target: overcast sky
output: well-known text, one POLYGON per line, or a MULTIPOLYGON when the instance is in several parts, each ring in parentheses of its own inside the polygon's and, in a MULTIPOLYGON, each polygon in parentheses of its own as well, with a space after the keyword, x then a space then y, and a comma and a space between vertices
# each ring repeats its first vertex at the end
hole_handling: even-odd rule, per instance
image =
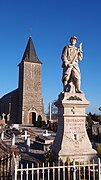
POLYGON ((87 111, 91 111, 93 113, 100 113, 98 109, 101 104, 101 43, 101 0, 87 0, 83 1, 79 0, 71 0, 73 1, 65 0, 8 0, 0 0, 0 66, 0 97, 18 87, 18 68, 17 66, 21 60, 27 43, 30 35, 32 36, 33 41, 37 54, 38 58, 43 62, 42 69, 42 89, 43 99, 45 107, 45 112, 47 109, 48 103, 53 101, 58 98, 59 93, 63 90, 61 81, 62 73, 61 63, 62 65, 61 56, 62 50, 65 45, 69 44, 69 40, 71 36, 76 35, 78 38, 78 42, 77 47, 80 42, 84 43, 83 44, 83 50, 84 56, 82 62, 80 62, 81 78, 82 76, 81 88, 85 94, 86 98, 91 102, 87 111))

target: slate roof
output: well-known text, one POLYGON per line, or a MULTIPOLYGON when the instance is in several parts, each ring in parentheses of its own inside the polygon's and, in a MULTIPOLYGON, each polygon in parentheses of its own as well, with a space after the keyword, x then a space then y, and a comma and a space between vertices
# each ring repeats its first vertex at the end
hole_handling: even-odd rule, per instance
POLYGON ((42 62, 38 59, 35 49, 32 39, 32 37, 29 37, 29 38, 24 54, 22 60, 23 61, 29 62, 38 63, 42 64, 42 62))
POLYGON ((0 101, 8 99, 11 99, 12 95, 15 95, 13 94, 18 93, 18 88, 6 94, 0 98, 0 101))

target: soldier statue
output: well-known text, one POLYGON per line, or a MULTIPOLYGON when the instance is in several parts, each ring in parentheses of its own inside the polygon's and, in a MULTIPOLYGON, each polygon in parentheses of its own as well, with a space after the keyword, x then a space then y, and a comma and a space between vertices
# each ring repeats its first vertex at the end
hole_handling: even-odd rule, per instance
POLYGON ((77 49, 75 46, 76 42, 78 41, 76 36, 74 36, 70 38, 70 44, 64 47, 61 58, 63 62, 62 65, 63 71, 63 75, 62 79, 64 92, 78 93, 82 93, 82 91, 80 89, 80 70, 78 65, 78 61, 81 61, 83 56, 82 45, 82 44, 81 42, 77 49))

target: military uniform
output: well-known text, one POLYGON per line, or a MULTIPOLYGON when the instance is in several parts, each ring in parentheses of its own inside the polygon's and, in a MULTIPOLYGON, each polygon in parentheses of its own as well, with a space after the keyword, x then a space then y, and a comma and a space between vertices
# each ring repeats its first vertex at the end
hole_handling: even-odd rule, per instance
POLYGON ((61 56, 63 63, 62 62, 63 71, 63 75, 62 79, 64 87, 64 90, 65 92, 68 86, 69 88, 69 84, 72 82, 75 87, 75 92, 79 92, 77 93, 81 92, 80 87, 80 70, 78 64, 79 59, 81 62, 82 58, 82 51, 79 50, 79 47, 77 48, 74 46, 70 44, 70 45, 65 46, 62 53, 62 58, 61 56))

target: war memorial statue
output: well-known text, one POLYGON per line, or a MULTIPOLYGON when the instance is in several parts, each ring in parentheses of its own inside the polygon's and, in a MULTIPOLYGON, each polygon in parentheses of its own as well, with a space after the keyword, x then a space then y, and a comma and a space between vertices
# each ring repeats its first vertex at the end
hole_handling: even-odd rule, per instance
POLYGON ((63 81, 64 92, 66 92, 68 87, 68 92, 72 92, 81 93, 83 92, 80 90, 80 70, 78 65, 78 61, 81 61, 83 56, 82 45, 82 44, 81 42, 78 48, 75 47, 76 42, 78 41, 76 36, 74 36, 70 38, 70 45, 65 46, 62 53, 62 57, 61 57, 63 62, 62 64, 63 72, 62 83, 63 81))
POLYGON ((63 63, 62 61, 63 74, 62 78, 63 86, 63 91, 59 94, 58 99, 55 103, 55 104, 58 108, 58 126, 56 136, 52 146, 52 150, 53 154, 56 159, 60 158, 62 161, 66 161, 67 157, 71 160, 75 159, 77 161, 86 161, 94 159, 96 159, 97 155, 96 157, 97 152, 92 148, 92 145, 88 137, 86 130, 85 123, 87 115, 86 114, 86 108, 89 104, 89 101, 85 98, 85 94, 81 91, 80 86, 81 79, 80 70, 78 65, 78 61, 81 61, 83 57, 82 44, 81 42, 77 49, 75 45, 77 41, 77 37, 73 35, 70 39, 70 44, 64 47, 62 52, 62 56, 61 56, 63 63))

